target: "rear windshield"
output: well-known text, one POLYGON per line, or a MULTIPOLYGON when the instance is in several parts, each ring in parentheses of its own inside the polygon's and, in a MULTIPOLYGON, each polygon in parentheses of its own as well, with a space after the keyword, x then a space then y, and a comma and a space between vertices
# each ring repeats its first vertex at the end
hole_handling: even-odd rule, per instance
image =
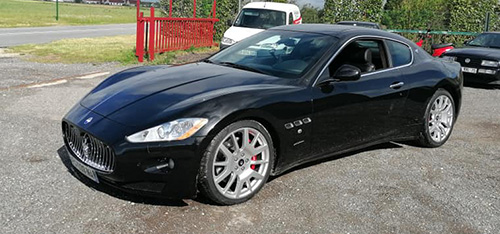
POLYGON ((256 9, 244 8, 240 13, 235 21, 234 26, 241 27, 255 28, 262 29, 266 29, 277 26, 284 25, 286 24, 286 13, 281 11, 268 10, 264 9, 256 9))

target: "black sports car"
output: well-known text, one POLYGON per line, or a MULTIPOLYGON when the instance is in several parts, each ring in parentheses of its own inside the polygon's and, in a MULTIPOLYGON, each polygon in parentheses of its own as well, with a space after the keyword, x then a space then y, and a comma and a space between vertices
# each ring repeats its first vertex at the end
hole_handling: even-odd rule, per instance
POLYGON ((476 83, 483 84, 500 85, 500 32, 489 32, 487 33, 483 33, 479 35, 474 39, 465 43, 466 47, 464 48, 454 49, 445 53, 443 58, 453 61, 459 62, 462 66, 462 70, 464 74, 464 81, 467 83, 476 83))
POLYGON ((373 29, 332 25, 292 25, 273 28, 253 36, 202 61, 180 66, 154 66, 133 68, 113 75, 101 83, 72 108, 62 121, 64 141, 74 166, 92 180, 130 190, 172 198, 194 197, 199 192, 219 204, 233 204, 246 201, 260 190, 270 175, 277 175, 299 164, 385 142, 399 140, 415 140, 425 147, 438 147, 447 141, 459 112, 462 92, 462 79, 459 64, 432 57, 410 41, 397 35, 373 29))

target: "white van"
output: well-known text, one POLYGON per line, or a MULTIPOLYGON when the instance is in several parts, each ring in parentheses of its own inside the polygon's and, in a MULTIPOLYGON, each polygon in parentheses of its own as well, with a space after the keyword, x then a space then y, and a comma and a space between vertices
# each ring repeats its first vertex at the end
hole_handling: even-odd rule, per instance
POLYGON ((253 2, 244 6, 229 29, 225 32, 220 44, 220 49, 223 49, 248 37, 272 27, 283 25, 296 24, 301 24, 302 20, 299 8, 295 4, 290 4, 270 2, 253 2))

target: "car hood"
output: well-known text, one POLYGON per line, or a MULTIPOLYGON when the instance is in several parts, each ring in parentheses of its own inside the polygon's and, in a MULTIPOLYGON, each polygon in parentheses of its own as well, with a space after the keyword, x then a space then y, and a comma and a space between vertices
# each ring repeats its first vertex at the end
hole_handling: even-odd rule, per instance
MULTIPOLYGON (((140 68, 126 71, 113 75, 98 86, 82 99, 80 104, 98 114, 111 119, 120 119, 123 114, 120 110, 125 108, 134 112, 146 112, 153 115, 164 110, 170 106, 190 97, 204 92, 221 89, 229 87, 242 86, 254 84, 272 84, 284 79, 252 72, 206 63, 194 63, 180 66, 166 67, 140 68)), ((134 125, 127 120, 126 122, 118 121, 126 125, 134 125)))
POLYGON ((484 57, 496 59, 500 59, 500 49, 491 48, 473 47, 466 47, 464 48, 460 48, 454 49, 446 53, 447 56, 463 56, 480 57, 484 57))
POLYGON ((224 33, 224 37, 230 38, 236 42, 238 42, 244 39, 260 32, 264 31, 264 29, 252 28, 244 27, 240 27, 232 26, 224 33))

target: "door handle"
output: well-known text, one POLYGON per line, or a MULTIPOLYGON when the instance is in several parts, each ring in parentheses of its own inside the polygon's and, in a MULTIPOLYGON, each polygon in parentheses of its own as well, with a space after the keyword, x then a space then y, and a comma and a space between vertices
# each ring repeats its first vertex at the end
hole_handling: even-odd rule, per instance
POLYGON ((404 82, 396 82, 392 84, 389 86, 391 89, 397 89, 401 88, 404 84, 404 82))

